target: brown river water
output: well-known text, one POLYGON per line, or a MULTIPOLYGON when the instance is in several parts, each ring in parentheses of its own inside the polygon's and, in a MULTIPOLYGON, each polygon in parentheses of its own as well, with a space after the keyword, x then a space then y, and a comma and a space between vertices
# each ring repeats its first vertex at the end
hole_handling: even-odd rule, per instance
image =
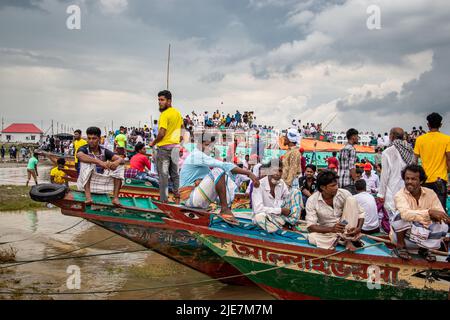
MULTIPOLYGON (((72 258, 67 260, 41 261, 8 267, 8 264, 0 264, 0 299, 70 299, 175 299, 186 300, 219 299, 256 300, 273 298, 258 287, 247 287, 228 285, 216 281, 186 286, 176 286, 176 284, 203 281, 210 278, 203 274, 182 265, 154 252, 148 251, 91 257, 80 259, 72 258), (76 292, 105 291, 120 291, 158 286, 158 289, 139 291, 92 294, 76 294, 76 292), (80 289, 71 287, 75 267, 79 271, 80 289), (53 295, 46 292, 69 292, 69 295, 53 295)), ((21 240, 19 241, 0 245, 0 251, 11 248, 16 251, 15 261, 44 259, 54 255, 62 254, 83 247, 89 247, 69 254, 67 256, 100 254, 118 251, 127 251, 140 250, 145 248, 82 219, 62 215, 59 208, 54 209, 21 211, 15 212, 0 212, 0 243, 21 240), (56 233, 73 226, 82 220, 82 222, 70 229, 61 233, 56 233), (103 240, 105 241, 89 246, 103 240)), ((26 180, 26 167, 3 168, 3 166, 0 170, 0 184, 24 184, 26 180)), ((40 166, 40 182, 48 181, 49 167, 40 166)))
MULTIPOLYGON (((49 295, 44 292, 109 291, 156 287, 206 280, 210 278, 202 274, 151 251, 75 259, 36 262, 0 269, 0 292, 14 292, 10 294, 0 294, 0 299, 174 299, 192 300, 211 299, 273 299, 270 295, 256 287, 245 287, 228 285, 215 281, 204 284, 131 292, 92 294, 49 295), (68 273, 69 266, 78 266, 80 271, 80 289, 68 289, 67 282, 72 273, 68 273), (26 294, 30 292, 43 293, 36 295, 26 294)), ((0 212, 0 243, 26 239, 28 240, 0 245, 0 250, 12 247, 17 250, 16 261, 41 259, 84 247, 107 238, 115 234, 86 221, 60 234, 56 233, 74 225, 82 219, 62 215, 59 209, 13 212, 0 212)), ((144 249, 143 247, 119 236, 114 237, 91 247, 74 252, 68 255, 87 255, 144 249)), ((7 266, 0 264, 0 268, 7 266)))

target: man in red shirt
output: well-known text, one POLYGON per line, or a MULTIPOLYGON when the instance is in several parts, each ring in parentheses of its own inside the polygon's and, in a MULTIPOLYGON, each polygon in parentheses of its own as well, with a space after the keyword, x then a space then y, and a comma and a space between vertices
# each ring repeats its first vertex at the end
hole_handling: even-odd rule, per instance
POLYGON ((338 170, 339 166, 339 162, 336 157, 337 156, 337 152, 335 151, 332 152, 332 157, 327 158, 327 160, 326 160, 328 164, 328 169, 332 169, 336 171, 338 170))

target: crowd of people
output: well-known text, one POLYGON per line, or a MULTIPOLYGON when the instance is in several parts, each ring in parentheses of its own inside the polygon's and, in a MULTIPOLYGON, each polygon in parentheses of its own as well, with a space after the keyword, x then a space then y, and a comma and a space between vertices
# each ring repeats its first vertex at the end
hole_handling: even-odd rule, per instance
MULTIPOLYGON (((346 131, 347 142, 339 153, 335 152, 327 160, 327 168, 320 170, 313 164, 307 162, 300 144, 304 130, 321 131, 321 124, 309 124, 302 126, 300 120, 283 132, 288 150, 280 157, 274 157, 266 163, 253 152, 237 162, 234 154, 224 159, 213 156, 217 140, 213 128, 229 128, 231 124, 255 126, 252 112, 225 116, 217 111, 210 116, 206 114, 183 117, 178 109, 172 107, 172 94, 166 90, 158 94, 160 117, 151 128, 120 128, 109 142, 104 139, 99 128, 91 127, 86 130, 87 140, 81 139, 81 131, 76 131, 73 146, 79 172, 78 189, 86 191, 86 205, 92 204, 91 193, 113 193, 113 205, 121 206, 118 196, 124 176, 149 181, 158 185, 161 202, 168 202, 170 191, 175 201, 189 207, 206 209, 214 202, 220 209, 219 215, 230 224, 239 224, 230 208, 237 192, 248 193, 253 211, 253 223, 271 233, 305 222, 309 231, 308 241, 319 248, 332 249, 340 244, 352 252, 363 245, 360 239, 364 234, 387 233, 396 244, 395 252, 401 259, 412 259, 408 251, 416 249, 423 258, 431 262, 437 260, 429 249, 438 249, 448 243, 447 231, 450 220, 446 212, 448 173, 450 169, 450 137, 439 131, 443 119, 438 113, 431 113, 427 118, 429 132, 413 128, 414 144, 410 141, 402 128, 392 128, 386 138, 382 137, 374 162, 358 158, 355 147, 358 143, 360 133, 353 128, 346 131), (189 153, 182 146, 184 137, 183 128, 190 132, 189 141, 194 144, 189 153), (131 157, 129 170, 124 167, 130 142, 133 146, 135 155, 131 157), (146 149, 147 145, 153 150, 150 161, 146 149), (190 130, 190 126, 201 130, 190 130), (108 143, 113 149, 107 148, 108 143)), ((58 166, 64 168, 62 161, 58 166)))
POLYGON ((32 146, 28 145, 22 145, 18 144, 16 145, 10 145, 5 147, 5 145, 1 145, 0 148, 0 158, 1 162, 26 162, 29 160, 33 153, 34 149, 32 146))

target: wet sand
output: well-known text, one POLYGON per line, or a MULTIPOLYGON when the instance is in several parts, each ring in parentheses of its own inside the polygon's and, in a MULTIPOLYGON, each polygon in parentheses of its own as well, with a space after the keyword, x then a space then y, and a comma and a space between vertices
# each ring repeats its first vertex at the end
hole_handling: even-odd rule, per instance
MULTIPOLYGON (((26 165, 8 164, 7 165, 3 164, 0 168, 0 185, 25 185, 27 178, 27 170, 26 165)), ((44 165, 45 164, 38 164, 38 183, 44 183, 50 181, 50 171, 52 166, 48 164, 44 165)), ((30 185, 35 185, 33 180, 31 177, 30 185)))
MULTIPOLYGON (((7 295, 0 293, 0 299, 169 299, 190 299, 194 300, 205 299, 274 299, 258 287, 245 287, 228 285, 215 281, 203 284, 124 293, 80 295, 75 294, 65 295, 46 295, 46 291, 70 292, 66 284, 68 277, 67 268, 72 265, 79 266, 81 275, 81 286, 79 291, 87 291, 122 290, 172 285, 189 282, 201 281, 210 278, 202 274, 151 251, 76 259, 36 262, 4 269, 0 269, 0 291, 10 291, 15 293, 7 295), (21 294, 21 291, 43 293, 38 295, 21 294)), ((11 246, 17 250, 16 260, 40 259, 72 250, 109 238, 112 233, 86 221, 61 234, 54 234, 75 224, 82 219, 62 215, 59 209, 19 212, 0 212, 0 242, 4 242, 25 239, 29 240, 4 245, 0 245, 0 249, 5 249, 11 246)), ((69 255, 79 255, 105 253, 120 250, 126 251, 144 249, 143 247, 119 236, 113 238, 85 249, 75 252, 69 255)))

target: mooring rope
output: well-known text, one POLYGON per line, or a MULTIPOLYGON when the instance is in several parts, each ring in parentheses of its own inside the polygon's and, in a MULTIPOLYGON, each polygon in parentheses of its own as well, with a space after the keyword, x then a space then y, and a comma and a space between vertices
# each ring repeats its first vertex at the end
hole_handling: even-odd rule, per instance
MULTIPOLYGON (((114 234, 113 235, 101 240, 82 247, 69 251, 51 256, 50 256, 45 259, 48 259, 65 255, 84 249, 91 247, 95 245, 106 241, 118 235, 114 234)), ((35 262, 33 261, 31 262, 21 262, 13 264, 6 266, 1 266, 0 269, 4 269, 17 266, 27 264, 35 262)))
MULTIPOLYGON (((24 295, 79 295, 102 294, 122 293, 146 291, 188 286, 197 285, 236 278, 249 276, 271 271, 278 269, 287 267, 298 263, 296 262, 291 262, 293 263, 285 264, 282 266, 277 266, 270 268, 262 270, 256 271, 252 271, 247 273, 236 275, 217 278, 211 279, 207 279, 193 282, 189 282, 174 284, 140 288, 131 289, 113 290, 85 291, 63 292, 48 292, 44 293, 40 292, 25 292, 21 291, 20 293, 24 295)), ((309 259, 303 262, 306 263, 330 257, 335 256, 344 252, 348 251, 348 248, 343 250, 337 251, 329 254, 309 259)), ((379 245, 383 243, 375 243, 373 244, 367 245, 356 249, 356 251, 379 245)), ((14 292, 6 292, 0 291, 0 294, 14 294, 14 292)))
MULTIPOLYGON (((29 237, 24 239, 16 240, 5 242, 0 242, 0 245, 2 245, 14 243, 26 241, 31 239, 38 235, 39 234, 33 234, 33 235, 29 237)), ((83 219, 82 219, 75 224, 70 227, 54 233, 55 234, 59 234, 64 233, 64 232, 69 230, 75 227, 84 221, 87 221, 83 219)))

